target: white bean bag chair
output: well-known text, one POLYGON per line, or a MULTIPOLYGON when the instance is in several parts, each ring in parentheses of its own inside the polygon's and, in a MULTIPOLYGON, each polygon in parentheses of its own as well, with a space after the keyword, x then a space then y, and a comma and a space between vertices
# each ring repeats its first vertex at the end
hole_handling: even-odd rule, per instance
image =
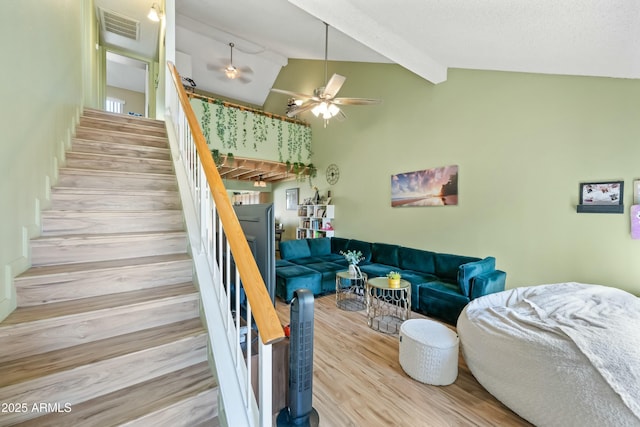
POLYGON ((469 368, 478 381, 494 396, 526 420, 538 426, 617 426, 640 426, 640 298, 618 289, 601 286, 576 283, 562 283, 513 289, 484 296, 470 302, 459 316, 457 327, 462 353, 469 368))

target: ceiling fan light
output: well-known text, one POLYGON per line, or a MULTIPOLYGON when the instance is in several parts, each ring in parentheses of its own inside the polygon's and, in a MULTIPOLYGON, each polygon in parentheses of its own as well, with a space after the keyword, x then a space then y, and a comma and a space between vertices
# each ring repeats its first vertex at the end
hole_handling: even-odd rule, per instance
POLYGON ((315 117, 318 117, 319 115, 323 115, 323 118, 327 113, 327 103, 323 100, 321 103, 317 105, 311 110, 315 117))
POLYGON ((226 67, 224 71, 227 78, 232 79, 234 79, 238 77, 238 71, 236 67, 232 65, 226 67))
POLYGON ((294 100, 295 105, 300 106, 303 104, 303 100, 299 99, 295 99, 295 102, 294 100))
POLYGON ((335 116, 336 115, 340 112, 340 108, 335 105, 336 104, 330 103, 328 107, 327 112, 329 114, 330 118, 335 116))

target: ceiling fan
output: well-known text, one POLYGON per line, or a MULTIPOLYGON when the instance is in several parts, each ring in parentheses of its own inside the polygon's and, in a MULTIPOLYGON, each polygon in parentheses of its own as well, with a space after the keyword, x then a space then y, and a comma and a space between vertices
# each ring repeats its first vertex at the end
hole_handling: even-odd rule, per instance
POLYGON ((295 102, 288 103, 287 114, 288 117, 293 117, 299 114, 310 110, 317 117, 321 116, 325 121, 325 127, 328 120, 336 116, 345 118, 346 116, 339 106, 342 105, 368 105, 379 104, 383 100, 364 98, 348 98, 346 97, 336 98, 337 93, 341 88, 347 78, 338 74, 333 74, 331 78, 327 81, 328 55, 328 25, 325 21, 325 86, 314 89, 313 95, 272 88, 271 91, 288 95, 294 98, 295 102))
POLYGON ((239 81, 243 83, 248 83, 252 80, 246 76, 253 74, 253 70, 249 66, 242 67, 238 67, 233 64, 233 50, 236 45, 232 42, 229 43, 230 51, 230 58, 228 63, 224 63, 223 67, 221 68, 211 64, 208 64, 207 67, 209 70, 220 71, 225 73, 219 77, 224 80, 234 80, 239 81))

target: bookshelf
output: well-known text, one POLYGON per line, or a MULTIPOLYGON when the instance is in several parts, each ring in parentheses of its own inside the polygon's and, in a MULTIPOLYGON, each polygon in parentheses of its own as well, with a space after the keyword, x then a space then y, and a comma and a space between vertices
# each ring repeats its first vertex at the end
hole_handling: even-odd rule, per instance
POLYGON ((335 205, 298 205, 298 216, 297 239, 309 238, 330 237, 334 237, 334 231, 332 225, 335 213, 335 205))

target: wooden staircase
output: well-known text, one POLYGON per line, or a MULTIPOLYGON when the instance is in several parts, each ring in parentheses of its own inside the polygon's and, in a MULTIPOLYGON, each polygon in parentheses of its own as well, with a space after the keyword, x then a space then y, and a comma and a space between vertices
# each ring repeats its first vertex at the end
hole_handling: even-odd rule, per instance
POLYGON ((52 190, 52 207, 42 215, 42 235, 31 241, 32 267, 16 279, 18 307, 0 326, 0 426, 218 426, 217 387, 207 361, 207 337, 199 316, 199 295, 192 281, 192 262, 188 253, 180 201, 163 122, 88 110, 82 117, 57 185, 52 190))

